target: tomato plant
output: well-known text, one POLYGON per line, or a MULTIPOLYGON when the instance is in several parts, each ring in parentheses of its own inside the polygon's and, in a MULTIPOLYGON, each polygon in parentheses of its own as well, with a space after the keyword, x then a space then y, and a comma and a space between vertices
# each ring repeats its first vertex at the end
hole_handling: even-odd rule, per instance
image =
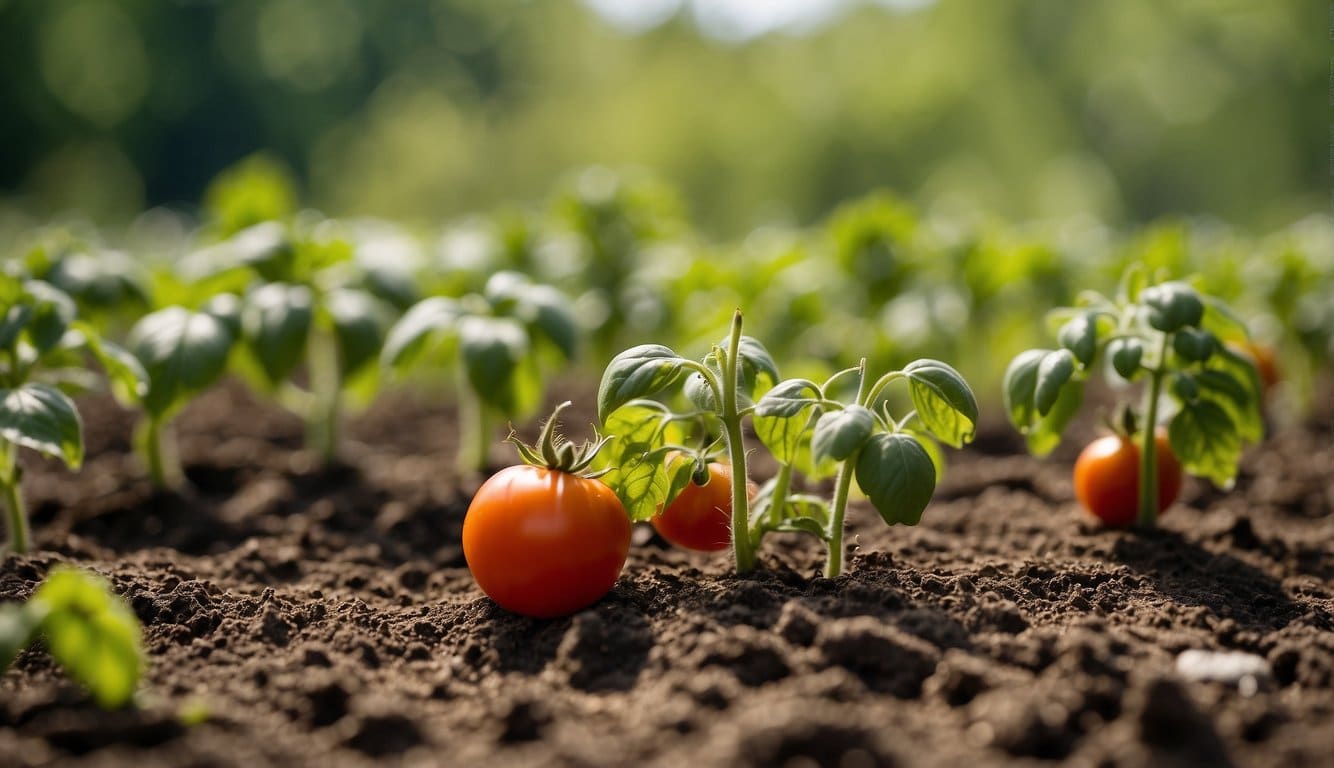
POLYGON ((598 443, 577 447, 555 436, 556 418, 568 402, 558 407, 544 427, 537 447, 529 447, 512 438, 527 463, 506 468, 489 478, 477 491, 466 513, 462 535, 464 554, 473 577, 483 592, 505 609, 535 618, 551 618, 569 614, 595 603, 613 587, 623 567, 630 545, 631 521, 611 488, 586 472, 598 449, 598 443))
POLYGON ((432 296, 412 306, 388 333, 380 359, 384 366, 404 370, 420 360, 425 347, 432 344, 454 350, 460 382, 458 389, 461 445, 458 468, 466 473, 485 469, 496 421, 502 418, 517 419, 531 416, 542 400, 545 370, 555 364, 573 359, 581 336, 573 310, 565 296, 552 287, 535 283, 520 273, 506 271, 491 276, 482 292, 458 298, 432 296))
MULTIPOLYGON (((1109 527, 1127 527, 1137 520, 1140 466, 1140 449, 1130 436, 1117 434, 1097 438, 1084 448, 1075 462, 1073 478, 1076 497, 1089 512, 1109 527)), ((1158 485, 1156 511, 1160 515, 1172 505, 1181 490, 1182 470, 1165 435, 1161 431, 1155 436, 1158 485)))
POLYGON ((1032 349, 1019 354, 1006 370, 1004 391, 1007 413, 1012 423, 1027 435, 1030 451, 1045 456, 1060 440, 1062 431, 1080 408, 1085 379, 1107 366, 1119 382, 1144 382, 1141 412, 1130 411, 1129 422, 1141 425, 1134 437, 1138 444, 1138 475, 1122 481, 1137 484, 1137 524, 1154 526, 1159 509, 1160 477, 1156 431, 1160 421, 1167 421, 1168 444, 1184 469, 1226 488, 1232 484, 1244 441, 1259 441, 1264 430, 1259 410, 1259 378, 1252 363, 1222 342, 1246 338, 1246 328, 1223 303, 1182 282, 1171 281, 1150 285, 1146 270, 1133 268, 1126 273, 1115 301, 1091 292, 1083 293, 1079 306, 1052 313, 1059 349, 1032 349))
POLYGON ((99 362, 117 396, 126 402, 143 395, 145 373, 130 354, 102 338, 94 328, 79 320, 73 299, 46 283, 0 273, 0 496, 7 511, 8 549, 21 554, 29 548, 28 525, 21 492, 20 448, 28 448, 61 460, 72 469, 78 469, 84 458, 82 422, 70 394, 98 387, 101 378, 88 365, 89 357, 99 362))
POLYGON ((934 491, 939 453, 934 439, 958 446, 972 439, 977 417, 976 399, 961 376, 946 364, 923 359, 873 380, 866 375, 865 364, 839 372, 822 385, 806 379, 782 380, 772 357, 759 341, 742 334, 742 316, 736 312, 730 334, 699 361, 688 359, 661 345, 639 345, 616 355, 604 372, 598 394, 599 417, 612 442, 607 454, 608 480, 634 519, 648 519, 683 493, 690 479, 689 463, 663 460, 679 441, 685 425, 702 425, 708 433, 719 433, 736 480, 731 484, 731 542, 737 572, 754 569, 755 553, 764 534, 775 530, 811 533, 827 543, 826 575, 833 577, 842 573, 844 516, 853 479, 888 523, 916 524, 934 491), (755 431, 779 463, 779 473, 757 492, 752 507, 744 478, 749 479, 741 419, 753 415, 755 431), (794 469, 799 466, 811 474, 836 474, 833 500, 791 492, 794 469), (906 381, 914 409, 898 418, 892 416, 886 387, 898 380, 906 381), (679 383, 690 408, 678 410, 649 398, 679 383), (834 397, 837 388, 851 381, 856 383, 856 399, 842 403, 834 397))

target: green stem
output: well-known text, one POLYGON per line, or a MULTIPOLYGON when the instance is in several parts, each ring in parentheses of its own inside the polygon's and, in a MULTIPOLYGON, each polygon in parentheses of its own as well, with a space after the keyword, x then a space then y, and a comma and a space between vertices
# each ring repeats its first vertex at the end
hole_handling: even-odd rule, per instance
POLYGON ((140 440, 144 457, 148 468, 150 479, 155 488, 163 489, 176 487, 183 476, 178 460, 173 440, 166 421, 160 418, 150 416, 143 424, 140 440))
POLYGON ((737 382, 742 321, 742 314, 738 309, 734 316, 729 343, 722 365, 721 399, 722 405, 721 417, 732 469, 732 541, 736 572, 742 574, 751 571, 755 565, 755 554, 749 531, 749 499, 747 488, 746 454, 737 403, 737 382))
POLYGON ((26 553, 29 548, 29 529, 19 485, 19 470, 17 464, 17 450, 13 444, 5 444, 3 451, 3 468, 0 468, 0 490, 3 494, 5 506, 8 513, 7 521, 8 535, 8 550, 16 554, 26 553))
POLYGON ((771 521, 775 523, 779 520, 783 510, 789 493, 793 470, 790 464, 780 464, 773 488, 769 510, 771 521))
POLYGON ((331 463, 337 456, 339 425, 341 414, 341 385, 337 347, 330 335, 323 333, 316 333, 311 335, 310 362, 310 381, 313 405, 306 414, 307 443, 310 448, 317 451, 324 463, 331 463))
MULTIPOLYGON (((855 453, 840 464, 830 515, 829 527, 827 531, 828 551, 825 573, 826 578, 835 578, 841 574, 844 555, 844 520, 854 469, 858 454, 855 453)), ((870 389, 878 389, 881 384, 869 389, 866 377, 866 358, 859 362, 859 385, 856 402, 860 405, 864 405, 871 393, 870 389)))
POLYGON ((856 453, 840 465, 831 511, 828 534, 828 555, 824 573, 826 578, 835 578, 841 574, 844 554, 843 536, 844 532, 844 517, 849 495, 856 453))
POLYGON ((492 433, 492 425, 485 405, 473 390, 464 370, 460 367, 460 380, 458 388, 459 430, 460 445, 457 460, 458 471, 463 475, 471 475, 485 470, 490 452, 492 433))
POLYGON ((1144 408, 1145 418, 1141 428, 1139 503, 1137 524, 1150 529, 1155 526, 1157 513, 1158 487, 1156 433, 1158 404, 1165 375, 1165 363, 1168 350, 1169 335, 1164 333, 1157 365, 1152 371, 1149 387, 1146 391, 1144 408))

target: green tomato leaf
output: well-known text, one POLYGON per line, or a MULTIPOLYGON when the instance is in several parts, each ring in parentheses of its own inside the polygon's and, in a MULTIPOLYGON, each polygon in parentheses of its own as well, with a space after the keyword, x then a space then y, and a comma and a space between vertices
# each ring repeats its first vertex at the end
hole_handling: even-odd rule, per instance
POLYGON ((314 314, 314 298, 310 289, 302 285, 270 283, 258 287, 247 296, 242 316, 243 333, 248 345, 270 386, 275 386, 287 380, 303 360, 314 314))
POLYGON ((781 382, 771 389, 757 402, 752 418, 752 425, 758 438, 780 463, 791 465, 798 459, 804 441, 808 443, 813 411, 820 404, 820 389, 814 382, 802 379, 792 379, 781 382))
POLYGON ((353 289, 341 289, 330 292, 325 298, 324 306, 332 323, 343 377, 351 377, 378 357, 392 318, 393 309, 369 293, 353 289))
POLYGON ((875 428, 875 416, 868 408, 853 404, 842 409, 822 413, 816 421, 811 441, 811 449, 814 460, 818 462, 826 460, 843 461, 855 454, 866 442, 875 428))
POLYGON ((1225 410, 1212 400, 1201 400, 1185 404, 1169 424, 1168 434, 1172 450, 1188 473, 1207 478, 1217 486, 1226 489, 1233 484, 1242 450, 1242 441, 1236 426, 1225 410))
POLYGON ((32 317, 33 309, 31 305, 25 304, 15 304, 10 306, 0 321, 0 350, 11 350, 32 317))
POLYGON ((104 580, 99 577, 70 568, 57 568, 34 594, 32 600, 43 605, 47 612, 41 628, 51 655, 73 678, 88 688, 101 707, 110 708, 124 706, 134 694, 143 665, 143 654, 140 625, 134 614, 123 600, 112 593, 104 580))
POLYGON ((1071 352, 1083 368, 1092 363, 1096 355, 1098 342, 1098 315, 1090 312, 1077 315, 1062 325, 1057 335, 1060 345, 1071 352))
POLYGON ((381 364, 387 367, 400 367, 411 363, 426 344, 428 338, 438 331, 456 331, 459 320, 466 314, 463 306, 456 300, 443 297, 430 297, 411 307, 388 332, 381 355, 381 364))
POLYGON ((524 376, 521 367, 530 356, 530 340, 522 324, 511 318, 476 316, 465 316, 458 321, 460 355, 468 382, 481 401, 495 408, 508 417, 515 417, 528 405, 521 393, 530 388, 531 376, 524 376))
POLYGON ((934 492, 936 480, 934 465, 928 453, 912 436, 902 433, 881 433, 873 436, 862 448, 856 462, 855 475, 858 485, 888 524, 901 523, 913 526, 918 523, 934 492))
POLYGON ((682 460, 671 461, 663 456, 665 446, 683 442, 684 433, 680 425, 670 419, 665 407, 649 401, 632 401, 611 413, 604 421, 604 431, 611 439, 595 459, 594 468, 609 470, 601 478, 614 491, 633 520, 646 522, 681 492, 690 481, 693 462, 682 460))
POLYGON ((227 325, 215 316, 205 312, 192 312, 182 307, 168 307, 143 317, 130 331, 128 342, 130 352, 141 366, 146 376, 147 387, 142 399, 143 406, 151 416, 160 419, 217 381, 225 370, 235 340, 227 325))
POLYGON ((935 360, 923 359, 914 361, 902 370, 908 381, 910 394, 919 417, 926 429, 946 443, 957 448, 971 441, 975 435, 978 412, 975 396, 961 374, 945 363, 935 360))
POLYGON ((1065 428, 1073 419, 1081 407, 1084 390, 1084 381, 1072 381, 1062 388, 1058 396, 1048 413, 1023 430, 1029 451, 1036 456, 1046 456, 1059 445, 1065 428))
POLYGON ((1259 376, 1250 360, 1226 346, 1220 346, 1208 362, 1205 369, 1195 375, 1201 397, 1213 401, 1229 414, 1243 440, 1257 442, 1263 438, 1264 430, 1263 416, 1260 405, 1262 400, 1259 376))
POLYGON ((148 391, 148 375, 138 359, 133 354, 117 345, 101 339, 96 330, 87 324, 79 322, 75 324, 75 328, 80 334, 83 340, 85 349, 95 358, 105 371, 113 394, 119 402, 127 406, 141 404, 148 391))
POLYGON ((1201 297, 1205 306, 1201 327, 1224 342, 1246 340, 1249 336, 1249 332, 1246 322, 1239 316, 1226 304, 1216 297, 1205 295, 1201 297))
POLYGON ((566 360, 575 358, 580 338, 579 326, 572 303, 563 293, 551 286, 533 283, 525 274, 509 271, 495 273, 488 281, 483 292, 484 297, 495 307, 497 312, 517 318, 537 335, 550 341, 566 360))
POLYGON ((1207 361, 1214 352, 1218 344, 1216 337, 1208 331, 1190 328, 1184 328, 1173 335, 1172 342, 1174 352, 1183 359, 1190 362, 1200 362, 1207 361))
POLYGON ((1050 351, 1043 349, 1033 349, 1024 351, 1015 357, 1008 366, 1003 378, 1004 407, 1012 425, 1022 432, 1026 432, 1039 418, 1034 402, 1039 368, 1050 351))
POLYGON ((63 292, 47 283, 39 281, 27 281, 23 287, 31 302, 32 312, 27 324, 28 337, 40 356, 57 346, 62 340, 70 325, 77 316, 77 308, 74 302, 63 292))
POLYGON ((1048 353, 1038 365, 1034 394, 1034 407, 1040 417, 1046 417, 1055 404, 1062 390, 1071 379, 1075 369, 1075 357, 1068 349, 1060 349, 1048 353))
POLYGON ((1144 353, 1143 343, 1139 339, 1127 338, 1125 339, 1115 339, 1108 344, 1108 351, 1114 370, 1123 378, 1130 381, 1139 369, 1144 353))
POLYGON ((1184 328, 1199 326, 1203 318, 1204 306, 1199 294, 1193 287, 1186 283, 1178 281, 1171 281, 1143 289, 1140 293, 1139 300, 1147 310, 1147 318, 1150 326, 1157 330, 1169 333, 1174 333, 1184 328))
POLYGON ((14 389, 0 389, 0 437, 9 442, 36 450, 46 455, 60 458, 73 470, 81 465, 83 457, 82 422, 73 401, 56 388, 46 384, 30 382, 14 389))
MULTIPOLYGON (((739 384, 745 384, 747 400, 753 400, 761 388, 770 388, 781 380, 776 364, 771 355, 761 342, 752 337, 743 335, 739 340, 738 355, 741 366, 739 384)), ((725 348, 730 339, 720 344, 725 348)))
POLYGON ((615 356, 605 369, 599 386, 598 399, 598 418, 605 425, 607 417, 619 408, 632 400, 648 397, 661 391, 676 381, 687 361, 665 346, 653 344, 647 344, 630 348, 615 356))
POLYGON ((787 497, 783 510, 776 514, 767 516, 770 521, 765 527, 765 531, 780 532, 805 533, 816 537, 821 540, 828 540, 828 531, 830 512, 828 503, 822 497, 806 494, 792 494, 787 497))

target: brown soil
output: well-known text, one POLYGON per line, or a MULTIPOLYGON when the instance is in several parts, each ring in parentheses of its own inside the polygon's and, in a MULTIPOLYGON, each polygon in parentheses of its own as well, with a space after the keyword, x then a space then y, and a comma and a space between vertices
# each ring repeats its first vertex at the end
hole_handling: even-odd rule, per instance
POLYGON ((1070 499, 1067 455, 1043 463, 1018 454, 1018 442, 1001 428, 958 455, 921 526, 888 528, 866 507, 853 510, 848 575, 832 581, 818 577, 822 552, 815 540, 779 536, 766 541, 763 570, 746 579, 728 575, 727 558, 672 551, 642 530, 619 585, 595 607, 567 619, 536 622, 505 613, 479 594, 468 574, 458 541, 469 485, 452 474, 451 413, 404 397, 389 398, 352 426, 344 466, 320 470, 300 445, 299 424, 228 386, 197 403, 180 420, 181 450, 196 491, 154 495, 127 453, 130 417, 103 401, 84 402, 91 458, 78 476, 33 460, 28 486, 39 552, 0 563, 0 599, 24 599, 55 563, 75 562, 108 575, 144 623, 151 664, 138 709, 99 713, 39 649, 26 652, 0 680, 0 765, 347 765, 397 763, 476 765, 932 766, 1033 764, 1059 760, 1090 766, 1195 765, 1334 765, 1334 422, 1326 415, 1275 436, 1248 456, 1236 491, 1226 494, 1193 485, 1155 534, 1103 531, 1083 522, 1070 499), (1250 697, 1225 684, 1188 682, 1174 673, 1175 654, 1190 648, 1246 650, 1268 658, 1275 678, 1250 697), (180 713, 203 711, 207 722, 185 726, 180 713))

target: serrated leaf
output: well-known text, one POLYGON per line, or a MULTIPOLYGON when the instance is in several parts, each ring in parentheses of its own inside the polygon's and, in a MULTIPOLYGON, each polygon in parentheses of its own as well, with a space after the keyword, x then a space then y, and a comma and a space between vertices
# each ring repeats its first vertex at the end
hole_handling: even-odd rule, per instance
POLYGON ((225 370, 235 340, 227 326, 215 316, 204 312, 192 312, 182 307, 168 307, 143 317, 131 330, 128 340, 129 351, 139 363, 146 375, 147 387, 141 400, 148 414, 161 418, 216 382, 225 370))
POLYGON ((1202 397, 1213 401, 1226 411, 1236 426, 1243 440, 1257 442, 1263 438, 1264 424, 1260 404, 1262 400, 1260 378, 1251 361, 1223 345, 1210 358, 1205 369, 1195 376, 1202 397))
POLYGON ((875 428, 875 416, 868 408, 853 404, 839 410, 829 411, 821 414, 816 421, 811 440, 812 457, 817 462, 828 460, 841 461, 846 460, 865 444, 875 428))
POLYGON ((381 365, 397 367, 409 364, 415 358, 432 334, 442 331, 455 331, 460 318, 466 315, 462 306, 457 300, 443 297, 430 297, 411 307, 388 332, 381 355, 381 365))
POLYGON ((1075 358, 1067 348, 1050 352, 1043 358, 1038 367, 1034 392, 1034 406, 1039 416, 1046 417, 1057 400, 1063 387, 1070 381, 1075 369, 1075 358))
POLYGON ((0 389, 0 437, 9 442, 36 450, 46 455, 60 458, 73 470, 81 465, 83 457, 82 422, 73 401, 56 388, 45 384, 31 382, 14 389, 0 389))
POLYGON ((756 403, 752 418, 752 425, 757 437, 779 462, 791 465, 796 461, 803 443, 803 434, 808 442, 811 427, 813 410, 820 402, 819 386, 809 380, 794 379, 781 382, 771 389, 756 403))
POLYGON ((1235 478, 1242 450, 1242 440, 1237 428, 1225 410, 1212 400, 1200 400, 1194 403, 1185 404, 1169 424, 1168 434, 1172 450, 1188 473, 1207 478, 1220 488, 1230 488, 1235 478))
POLYGON ((922 359, 911 363, 902 370, 908 381, 909 391, 920 420, 927 430, 944 442, 957 448, 971 441, 975 434, 978 415, 978 407, 974 394, 962 376, 948 364, 936 360, 922 359))
POLYGON ((379 356, 392 316, 393 309, 369 293, 353 289, 342 289, 330 292, 326 297, 324 305, 331 321, 338 350, 341 372, 344 377, 351 377, 379 356))
POLYGON ((243 332, 247 344, 269 384, 275 386, 287 380, 305 358, 305 351, 314 316, 314 298, 310 289, 302 285, 270 283, 258 287, 247 296, 242 316, 243 332))
POLYGON ((617 409, 605 420, 604 431, 611 439, 595 459, 595 468, 610 470, 601 478, 617 495, 633 521, 647 521, 676 497, 690 480, 692 463, 688 461, 671 461, 661 453, 668 444, 679 444, 684 436, 680 426, 665 418, 664 409, 656 404, 641 404, 632 402, 617 409))
POLYGON ((135 615, 124 601, 110 592, 109 586, 99 577, 72 569, 61 568, 54 571, 34 594, 32 600, 43 604, 47 612, 41 628, 51 655, 70 676, 88 688, 100 706, 110 708, 123 706, 134 694, 143 665, 143 654, 140 625, 135 615))
POLYGON ((902 433, 880 433, 871 437, 862 448, 857 460, 855 474, 858 485, 887 523, 914 525, 918 523, 934 492, 936 479, 935 468, 928 453, 913 437, 902 433))
POLYGON ((687 361, 665 346, 653 344, 647 344, 630 348, 615 356, 605 369, 599 385, 598 400, 598 419, 605 424, 606 418, 619 408, 632 400, 651 396, 663 390, 678 379, 687 361))

